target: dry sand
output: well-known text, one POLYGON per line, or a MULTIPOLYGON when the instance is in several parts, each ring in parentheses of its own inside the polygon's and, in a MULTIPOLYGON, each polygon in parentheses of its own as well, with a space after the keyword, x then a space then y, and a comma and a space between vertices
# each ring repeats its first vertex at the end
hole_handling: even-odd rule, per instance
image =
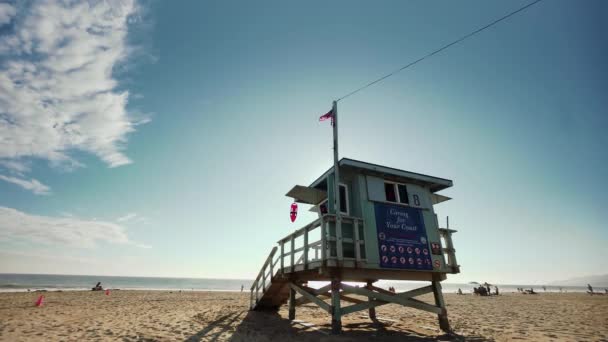
MULTIPOLYGON (((343 317, 344 334, 338 337, 329 335, 330 316, 310 303, 297 309, 295 322, 288 321, 286 305, 278 313, 248 312, 248 294, 220 292, 117 291, 107 296, 102 292, 46 292, 46 304, 42 308, 33 307, 39 293, 0 293, 0 341, 23 341, 27 340, 52 341, 110 340, 127 341, 294 341, 433 341, 437 340, 502 341, 522 340, 539 341, 608 341, 608 296, 593 296, 573 293, 561 294, 555 293, 534 295, 507 294, 496 297, 486 297, 446 295, 450 322, 458 337, 443 337, 434 314, 390 304, 380 307, 376 311, 382 326, 373 324, 362 311, 343 317)), ((418 298, 429 302, 432 298, 429 294, 418 298)))

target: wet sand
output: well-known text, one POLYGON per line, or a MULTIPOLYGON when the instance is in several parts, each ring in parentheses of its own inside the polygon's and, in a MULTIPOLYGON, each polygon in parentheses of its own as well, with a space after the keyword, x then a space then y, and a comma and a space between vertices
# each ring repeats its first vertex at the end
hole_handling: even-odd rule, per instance
MULTIPOLYGON (((35 307, 34 303, 41 293, 0 293, 0 341, 70 341, 93 340, 124 341, 316 341, 432 341, 439 340, 506 341, 520 340, 537 341, 608 341, 608 296, 591 296, 580 293, 542 293, 537 295, 506 294, 496 297, 459 296, 452 294, 445 295, 451 325, 457 336, 448 338, 439 330, 436 316, 430 313, 390 304, 376 308, 380 324, 370 321, 365 312, 358 312, 343 317, 344 334, 337 336, 330 335, 330 316, 310 303, 297 309, 295 322, 287 320, 287 306, 282 306, 278 313, 248 312, 248 293, 213 292, 135 291, 115 290, 108 297, 102 292, 45 292, 46 301, 43 307, 35 307)), ((417 298, 428 302, 432 300, 431 294, 417 298)))

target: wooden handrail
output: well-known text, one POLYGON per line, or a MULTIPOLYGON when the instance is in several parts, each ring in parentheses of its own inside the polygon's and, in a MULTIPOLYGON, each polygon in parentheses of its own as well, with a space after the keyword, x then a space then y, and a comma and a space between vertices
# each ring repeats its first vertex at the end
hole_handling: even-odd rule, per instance
POLYGON ((278 246, 273 247, 251 287, 250 303, 252 308, 258 301, 260 297, 260 293, 264 293, 271 284, 275 272, 282 275, 287 272, 294 272, 296 265, 303 265, 304 269, 308 269, 309 260, 309 249, 315 249, 313 260, 316 262, 321 261, 325 266, 325 260, 337 259, 328 252, 329 241, 335 241, 336 244, 349 243, 354 243, 356 249, 355 258, 345 258, 343 259, 361 261, 360 246, 365 244, 365 236, 359 236, 359 229, 360 225, 364 225, 364 219, 350 216, 341 216, 342 222, 348 224, 353 223, 353 238, 340 238, 337 236, 329 236, 327 222, 335 222, 336 218, 335 214, 326 214, 309 223, 278 241, 278 246), (309 238, 309 233, 320 226, 320 231, 321 239, 311 242, 309 238), (303 244, 300 248, 295 248, 295 240, 301 236, 303 237, 303 244), (290 248, 289 252, 285 252, 285 244, 290 243, 290 248), (286 267, 284 258, 289 258, 290 267, 286 267), (280 247, 280 252, 278 258, 274 259, 276 252, 280 247), (294 254, 302 252, 303 254, 296 259, 294 254), (321 249, 320 258, 317 253, 321 249), (278 269, 274 267, 278 265, 278 269))
POLYGON ((253 291, 256 285, 260 279, 269 263, 270 262, 271 262, 273 257, 277 250, 277 249, 276 245, 271 251, 269 255, 263 265, 258 275, 252 285, 251 290, 253 291))

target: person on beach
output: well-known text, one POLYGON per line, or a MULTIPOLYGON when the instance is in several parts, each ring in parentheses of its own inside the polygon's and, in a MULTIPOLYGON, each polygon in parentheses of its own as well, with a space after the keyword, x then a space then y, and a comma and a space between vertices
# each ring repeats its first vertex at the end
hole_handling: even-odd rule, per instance
POLYGON ((497 286, 495 286, 495 295, 499 296, 497 295, 499 295, 499 290, 497 286))
POLYGON ((244 289, 244 285, 241 285, 241 291, 242 293, 244 289))
POLYGON ((463 295, 463 293, 461 289, 459 287, 457 294, 459 295, 463 295))
POLYGON ((92 288, 92 291, 102 291, 103 289, 102 285, 101 287, 101 282, 98 282, 95 287, 92 288))

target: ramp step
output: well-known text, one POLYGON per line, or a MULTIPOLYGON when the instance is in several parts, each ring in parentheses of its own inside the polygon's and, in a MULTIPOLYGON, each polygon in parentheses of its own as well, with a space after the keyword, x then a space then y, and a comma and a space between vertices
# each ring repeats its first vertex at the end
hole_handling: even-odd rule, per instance
POLYGON ((289 297, 289 286, 287 286, 288 282, 286 280, 274 278, 271 282, 270 286, 264 291, 258 301, 253 308, 255 310, 277 310, 282 305, 286 303, 289 297))

